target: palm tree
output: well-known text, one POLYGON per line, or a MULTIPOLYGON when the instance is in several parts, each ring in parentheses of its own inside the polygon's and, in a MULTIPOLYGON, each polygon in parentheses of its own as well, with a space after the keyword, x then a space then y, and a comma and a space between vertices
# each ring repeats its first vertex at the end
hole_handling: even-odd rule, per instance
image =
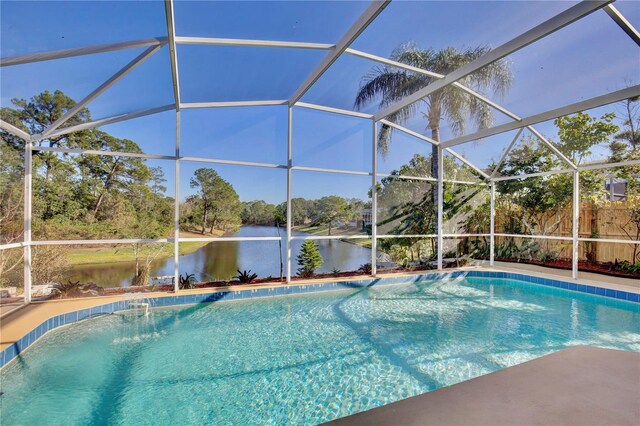
MULTIPOLYGON (((474 122, 479 128, 491 126, 493 119, 491 107, 474 97, 456 87, 449 85, 406 107, 391 115, 387 119, 398 124, 402 124, 419 113, 423 115, 431 132, 431 138, 440 142, 440 122, 445 117, 449 123, 455 135, 463 134, 468 122, 474 122)), ((383 108, 402 99, 434 82, 437 78, 389 66, 380 66, 373 69, 364 77, 355 101, 355 108, 359 109, 369 103, 381 97, 380 107, 383 108)), ((487 47, 460 50, 450 47, 437 51, 430 49, 420 49, 412 45, 403 45, 394 50, 391 56, 392 60, 439 74, 446 75, 485 54, 491 49, 487 47)), ((504 59, 495 62, 458 81, 482 94, 490 91, 502 97, 509 88, 512 78, 510 63, 504 59)), ((379 134, 378 149, 384 156, 388 151, 392 129, 384 124, 379 134)), ((437 148, 432 146, 432 169, 433 177, 437 177, 437 148)))

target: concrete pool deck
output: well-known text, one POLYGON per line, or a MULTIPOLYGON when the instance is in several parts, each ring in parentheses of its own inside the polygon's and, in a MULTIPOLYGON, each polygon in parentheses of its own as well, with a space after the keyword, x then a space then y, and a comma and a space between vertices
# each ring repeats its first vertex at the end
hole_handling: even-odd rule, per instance
MULTIPOLYGON (((42 301, 33 302, 28 305, 24 305, 5 314, 0 318, 0 351, 15 343, 26 334, 43 322, 55 316, 118 301, 130 299, 130 295, 116 295, 110 296, 42 301)), ((446 269, 444 273, 459 271, 514 272, 543 278, 573 281, 564 274, 572 271, 553 270, 529 265, 513 264, 508 263, 491 268, 483 265, 451 269, 446 269)), ((640 294, 640 280, 616 278, 595 274, 580 277, 578 282, 599 287, 631 292, 640 294)), ((257 284, 255 285, 239 285, 222 288, 210 288, 187 290, 181 290, 179 294, 184 295, 210 293, 217 291, 231 291, 279 287, 284 284, 257 284)), ((290 285, 311 285, 321 283, 351 280, 361 280, 371 278, 364 276, 356 276, 352 278, 330 278, 311 280, 295 280, 290 285)), ((390 278, 404 276, 412 276, 431 273, 437 271, 420 271, 407 273, 378 274, 378 278, 390 278)), ((145 297, 170 297, 177 294, 170 292, 143 293, 145 297)))
POLYGON ((575 346, 508 368, 431 392, 413 397, 326 423, 331 426, 348 425, 421 425, 510 425, 640 425, 640 353, 581 346, 575 346))

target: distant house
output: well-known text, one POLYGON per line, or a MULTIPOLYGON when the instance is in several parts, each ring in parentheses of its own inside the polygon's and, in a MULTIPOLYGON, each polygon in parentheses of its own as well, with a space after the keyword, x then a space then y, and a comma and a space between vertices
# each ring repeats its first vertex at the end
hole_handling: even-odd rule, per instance
POLYGON ((370 208, 363 208, 365 209, 361 209, 361 217, 362 227, 365 228, 372 225, 372 209, 370 208))
MULTIPOLYGON (((611 201, 623 201, 627 199, 627 189, 629 182, 628 180, 614 177, 613 175, 609 175, 604 182, 604 188, 606 192, 606 200, 611 201)), ((640 182, 640 176, 634 176, 635 179, 640 182)))

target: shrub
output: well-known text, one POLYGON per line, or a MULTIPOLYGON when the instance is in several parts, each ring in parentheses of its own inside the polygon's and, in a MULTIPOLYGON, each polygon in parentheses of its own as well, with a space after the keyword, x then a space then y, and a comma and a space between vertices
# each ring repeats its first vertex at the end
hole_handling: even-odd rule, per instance
POLYGON ((306 240, 302 245, 300 253, 297 257, 297 263, 299 267, 297 271, 299 276, 306 278, 312 276, 315 272, 323 263, 323 259, 319 252, 318 246, 316 242, 312 240, 306 240))
POLYGON ((132 280, 132 286, 147 286, 149 282, 150 276, 150 271, 148 265, 142 265, 137 268, 137 271, 132 280))
POLYGON ((540 251, 540 246, 538 242, 532 241, 523 241, 516 251, 518 251, 517 256, 519 260, 533 260, 537 255, 540 251))
POLYGON ((432 270, 437 269, 437 265, 433 264, 432 261, 428 260, 423 260, 425 261, 421 261, 420 264, 421 268, 427 270, 432 270))
MULTIPOLYGON (((619 264, 619 267, 623 272, 631 274, 640 274, 640 261, 639 261, 634 264, 630 262, 625 260, 619 264)), ((616 262, 617 264, 617 259, 616 262)))
POLYGON ((486 241, 477 239, 471 241, 471 248, 470 255, 475 258, 481 259, 485 259, 489 258, 490 254, 490 248, 486 241))
POLYGON ((553 262, 557 260, 559 256, 559 255, 556 251, 550 250, 551 251, 546 251, 541 254, 539 259, 543 262, 553 262))
POLYGON ((371 263, 365 263, 359 267, 358 271, 360 271, 368 275, 372 273, 372 267, 371 263))
POLYGON ((191 289, 195 288, 195 278, 194 274, 189 274, 185 273, 184 278, 181 274, 179 277, 179 289, 191 289))
POLYGON ((69 281, 65 283, 56 284, 52 287, 51 298, 58 298, 56 299, 79 297, 88 297, 104 295, 104 289, 96 284, 92 282, 85 284, 80 284, 80 281, 75 282, 69 281))
POLYGON ((463 267, 468 265, 471 263, 471 259, 469 257, 465 256, 461 257, 457 257, 456 260, 456 266, 459 267, 463 267))
POLYGON ((251 270, 246 270, 240 271, 238 268, 237 272, 239 274, 233 277, 238 280, 241 283, 247 284, 250 283, 258 277, 259 276, 255 273, 251 273, 251 270))
POLYGON ((37 246, 33 247, 32 262, 32 280, 34 284, 44 284, 61 281, 68 266, 68 262, 65 249, 59 246, 51 245, 53 246, 37 246))

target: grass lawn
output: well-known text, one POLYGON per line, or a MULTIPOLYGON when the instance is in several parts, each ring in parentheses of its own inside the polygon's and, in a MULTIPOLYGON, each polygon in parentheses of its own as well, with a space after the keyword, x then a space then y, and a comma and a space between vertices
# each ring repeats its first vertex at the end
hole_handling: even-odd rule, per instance
MULTIPOLYGON (((299 225, 292 228, 297 231, 304 232, 314 235, 328 235, 328 225, 299 225)), ((332 230, 332 235, 361 235, 366 232, 361 229, 356 227, 344 228, 334 228, 332 230)), ((370 238, 364 238, 360 239, 341 239, 341 241, 357 245, 368 248, 371 248, 371 242, 370 238)))
MULTIPOLYGON (((130 244, 121 244, 111 246, 91 247, 77 246, 67 249, 65 254, 69 265, 75 265, 104 263, 131 262, 135 261, 134 247, 130 244)), ((140 255, 143 259, 148 254, 154 254, 159 250, 156 258, 164 258, 173 256, 174 252, 174 243, 158 243, 156 244, 146 244, 141 248, 140 255)), ((208 242, 195 241, 193 242, 181 242, 179 245, 179 255, 191 253, 208 244, 208 242)), ((214 230, 214 234, 208 233, 203 234, 186 231, 180 231, 180 238, 218 237, 223 235, 223 231, 214 230)))

